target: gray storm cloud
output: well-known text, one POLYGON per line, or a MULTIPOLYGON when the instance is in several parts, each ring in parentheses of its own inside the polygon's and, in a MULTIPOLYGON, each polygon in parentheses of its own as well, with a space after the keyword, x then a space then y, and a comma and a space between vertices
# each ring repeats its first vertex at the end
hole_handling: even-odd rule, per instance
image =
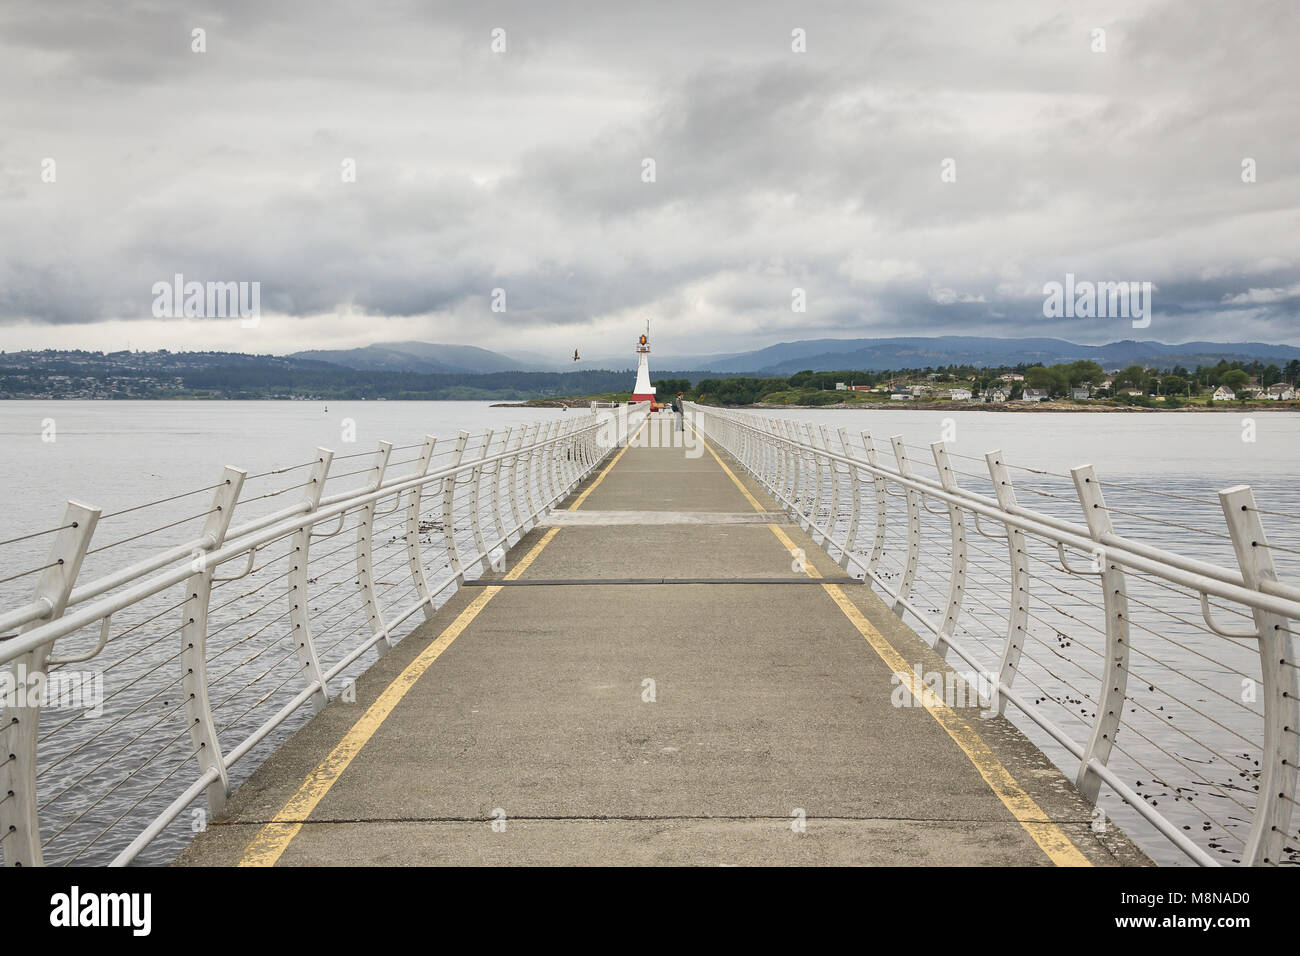
POLYGON ((151 285, 172 278, 261 281, 263 309, 281 316, 252 337, 214 325, 203 346, 274 352, 412 337, 514 350, 559 338, 592 341, 593 352, 614 352, 643 316, 654 316, 678 353, 729 351, 805 337, 910 334, 1056 335, 1087 343, 1132 338, 1300 341, 1300 65, 1300 23, 1290 2, 946 3, 423 4, 7 4, 0 16, 0 345, 77 345, 100 328, 131 335, 134 347, 193 347, 173 328, 150 319, 151 285), (1139 334, 1120 321, 1044 319, 1043 286, 1070 273, 1091 280, 1152 281, 1155 321, 1139 334), (489 310, 491 289, 506 289, 507 312, 489 310), (806 290, 807 312, 791 311, 792 289, 806 290), (206 30, 206 53, 191 52, 193 29, 206 30), (505 29, 506 52, 491 51, 492 29, 505 29), (806 32, 806 53, 791 50, 794 29, 806 32), (356 182, 342 182, 341 165, 355 160, 356 182), (642 181, 644 159, 655 160, 655 182, 642 181), (56 181, 42 181, 44 160, 55 160, 56 181))

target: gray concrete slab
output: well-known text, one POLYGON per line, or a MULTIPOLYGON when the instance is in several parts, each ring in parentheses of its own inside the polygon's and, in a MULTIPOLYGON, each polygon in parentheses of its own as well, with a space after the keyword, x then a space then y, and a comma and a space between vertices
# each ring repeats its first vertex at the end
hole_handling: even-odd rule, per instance
MULTIPOLYGON (((897 707, 891 670, 821 586, 676 584, 502 588, 413 686, 316 806, 279 861, 282 865, 455 863, 1046 864, 1050 862, 950 736, 923 707, 897 707), (789 829, 795 811, 807 814, 807 833, 789 829), (489 826, 498 809, 506 815, 505 833, 489 826)), ((528 578, 791 575, 791 556, 768 527, 744 523, 562 526, 523 577, 528 578)), ((356 703, 333 702, 288 742, 232 797, 225 814, 196 839, 179 862, 197 865, 235 863, 263 823, 271 819, 401 670, 483 591, 468 587, 359 680, 356 703)), ((753 507, 711 456, 688 458, 681 449, 633 447, 591 493, 583 509, 737 512, 753 507)), ((1074 788, 1010 723, 966 707, 957 712, 1085 857, 1097 865, 1147 862, 1121 833, 1092 833, 1089 808, 1074 788)), ((863 584, 841 588, 904 660, 932 671, 946 665, 863 584)), ((797 527, 781 528, 822 574, 842 576, 840 568, 797 527)), ((510 568, 545 532, 538 528, 506 556, 510 568)), ((763 507, 775 510, 769 497, 740 477, 763 507)))

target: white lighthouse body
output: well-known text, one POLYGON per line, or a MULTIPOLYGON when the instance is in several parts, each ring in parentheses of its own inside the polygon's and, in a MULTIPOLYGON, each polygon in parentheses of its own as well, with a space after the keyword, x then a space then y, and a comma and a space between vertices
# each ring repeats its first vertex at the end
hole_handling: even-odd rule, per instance
POLYGON ((638 356, 638 366, 636 382, 633 392, 633 402, 654 402, 656 389, 650 384, 648 368, 648 357, 650 350, 648 339, 648 334, 643 334, 639 337, 636 349, 638 356))

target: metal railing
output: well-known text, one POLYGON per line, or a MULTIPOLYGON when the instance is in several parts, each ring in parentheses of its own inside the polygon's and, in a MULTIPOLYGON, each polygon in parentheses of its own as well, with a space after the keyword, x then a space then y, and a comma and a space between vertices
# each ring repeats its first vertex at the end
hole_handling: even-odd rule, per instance
POLYGON ((429 435, 421 443, 341 456, 320 447, 310 461, 254 475, 228 466, 214 485, 114 512, 69 501, 64 519, 55 527, 0 543, 0 596, 0 678, 0 855, 9 867, 59 863, 130 863, 167 831, 159 860, 172 855, 222 807, 232 788, 288 734, 335 696, 353 694, 355 677, 443 604, 460 584, 490 568, 503 571, 506 551, 621 444, 647 411, 642 404, 475 434, 461 431, 450 447, 429 435), (98 526, 115 523, 124 528, 107 544, 93 539, 98 526), (14 553, 32 564, 16 571, 14 553))
POLYGON ((691 405, 690 414, 706 437, 732 454, 842 566, 871 582, 899 614, 919 623, 941 656, 960 658, 987 716, 1006 714, 1073 777, 1104 825, 1103 806, 1149 827, 1197 864, 1300 864, 1300 840, 1295 829, 1300 730, 1299 588, 1279 580, 1277 566, 1300 550, 1267 540, 1263 515, 1295 537, 1297 514, 1259 508, 1249 485, 1231 487, 1210 498, 1110 482, 1105 496, 1094 466, 1082 464, 1067 475, 1009 464, 998 450, 977 459, 952 452, 942 440, 919 449, 895 435, 881 449, 867 431, 856 437, 784 418, 691 405), (1222 565, 1117 534, 1114 521, 1144 524, 1144 535, 1195 552, 1214 544, 1228 556, 1222 565), (1172 518, 1143 511, 1153 495, 1177 507, 1172 518), (1213 516, 1223 522, 1217 530, 1188 523, 1213 516), (1018 494, 1035 496, 1036 510, 1019 504, 1018 494))

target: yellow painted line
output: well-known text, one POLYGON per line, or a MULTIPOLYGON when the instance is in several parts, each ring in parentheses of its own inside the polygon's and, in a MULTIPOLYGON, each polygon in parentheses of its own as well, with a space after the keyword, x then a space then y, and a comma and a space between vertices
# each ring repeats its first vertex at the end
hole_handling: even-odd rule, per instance
POLYGON ((568 510, 578 510, 588 497, 603 480, 618 462, 646 426, 649 420, 649 414, 638 428, 636 433, 630 438, 625 446, 617 453, 613 459, 591 484, 574 502, 568 510))
MULTIPOLYGON (((244 850, 239 866, 274 866, 312 812, 406 694, 437 659, 468 626, 495 595, 504 589, 499 586, 487 586, 459 616, 394 679, 325 759, 318 764, 294 795, 244 850)), ((506 576, 507 581, 517 579, 535 560, 560 529, 556 527, 549 530, 542 538, 506 576)))
MULTIPOLYGON (((975 730, 954 711, 925 692, 905 659, 870 622, 837 584, 822 584, 823 588, 887 666, 906 683, 914 699, 920 702, 965 754, 993 792, 1054 864, 1061 866, 1092 866, 1090 862, 1019 784, 975 730)), ((703 444, 757 511, 765 511, 709 445, 703 444)), ((777 524, 768 524, 769 529, 791 553, 802 551, 777 524)), ((822 576, 806 559, 803 563, 806 575, 816 579, 822 576)))

